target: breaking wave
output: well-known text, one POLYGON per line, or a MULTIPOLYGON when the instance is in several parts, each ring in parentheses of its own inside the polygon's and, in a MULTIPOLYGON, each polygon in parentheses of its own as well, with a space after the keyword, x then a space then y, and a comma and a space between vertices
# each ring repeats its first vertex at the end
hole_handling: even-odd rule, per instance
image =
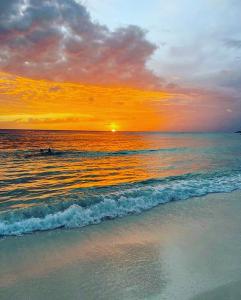
POLYGON ((110 190, 87 195, 84 200, 82 194, 76 200, 65 199, 65 204, 61 203, 51 207, 45 204, 37 207, 30 207, 1 213, 0 218, 0 236, 17 235, 60 228, 76 228, 99 223, 104 220, 111 219, 141 212, 152 208, 158 205, 173 201, 184 200, 192 197, 201 196, 211 193, 230 192, 241 188, 241 173, 239 171, 227 174, 193 175, 187 175, 167 178, 163 180, 150 180, 115 189, 110 190))

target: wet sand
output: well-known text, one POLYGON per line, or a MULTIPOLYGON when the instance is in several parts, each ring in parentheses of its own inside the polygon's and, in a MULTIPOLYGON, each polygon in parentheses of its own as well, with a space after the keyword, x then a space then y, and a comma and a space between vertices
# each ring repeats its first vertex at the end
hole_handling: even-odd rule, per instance
POLYGON ((90 300, 95 299, 151 299, 208 300, 215 299, 232 300, 241 299, 241 191, 231 193, 211 195, 162 205, 142 214, 104 222, 101 224, 74 230, 60 230, 37 233, 20 237, 10 237, 0 240, 0 299, 31 300, 49 299, 53 300, 72 299, 90 300))

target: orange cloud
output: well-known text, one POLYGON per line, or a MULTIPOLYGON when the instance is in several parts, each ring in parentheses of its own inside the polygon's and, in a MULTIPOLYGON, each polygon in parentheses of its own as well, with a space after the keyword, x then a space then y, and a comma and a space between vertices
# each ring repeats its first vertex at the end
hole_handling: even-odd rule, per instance
POLYGON ((239 110, 229 106, 233 113, 229 113, 225 107, 229 100, 226 96, 203 90, 179 90, 164 91, 148 90, 119 86, 107 86, 73 83, 56 82, 44 80, 35 80, 0 72, 0 128, 52 129, 97 130, 112 130, 114 126, 116 130, 132 131, 208 131, 226 127, 235 119, 239 120, 239 110))
POLYGON ((0 73, 0 106, 0 128, 29 128, 52 129, 68 129, 91 130, 110 130, 113 123, 118 130, 156 130, 164 119, 160 120, 153 107, 152 103, 162 102, 164 104, 176 95, 162 91, 154 91, 123 87, 117 87, 69 83, 59 83, 43 80, 35 80, 27 78, 15 76, 5 73, 0 73))

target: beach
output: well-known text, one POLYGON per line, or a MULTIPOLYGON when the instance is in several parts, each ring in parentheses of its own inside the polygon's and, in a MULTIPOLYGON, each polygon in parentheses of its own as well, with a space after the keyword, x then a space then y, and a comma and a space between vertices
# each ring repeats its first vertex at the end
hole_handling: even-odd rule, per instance
POLYGON ((241 53, 241 1, 219 0, 180 1, 74 0, 0 0, 0 300, 241 300, 241 53))
POLYGON ((32 299, 36 300, 49 299, 175 299, 183 300, 192 299, 241 299, 241 237, 240 233, 241 221, 240 211, 241 207, 241 191, 236 191, 231 193, 219 193, 161 205, 138 215, 133 215, 117 219, 104 221, 100 224, 71 230, 58 230, 42 232, 27 235, 4 238, 0 240, 0 296, 1 300, 10 299, 32 299))

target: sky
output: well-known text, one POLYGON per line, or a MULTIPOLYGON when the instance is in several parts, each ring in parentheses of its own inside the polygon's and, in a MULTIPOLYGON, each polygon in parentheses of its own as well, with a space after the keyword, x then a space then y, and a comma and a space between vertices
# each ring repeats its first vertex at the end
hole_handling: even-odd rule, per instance
POLYGON ((0 0, 0 128, 52 129, 156 131, 233 131, 241 129, 241 0, 148 0, 100 0, 0 0))

